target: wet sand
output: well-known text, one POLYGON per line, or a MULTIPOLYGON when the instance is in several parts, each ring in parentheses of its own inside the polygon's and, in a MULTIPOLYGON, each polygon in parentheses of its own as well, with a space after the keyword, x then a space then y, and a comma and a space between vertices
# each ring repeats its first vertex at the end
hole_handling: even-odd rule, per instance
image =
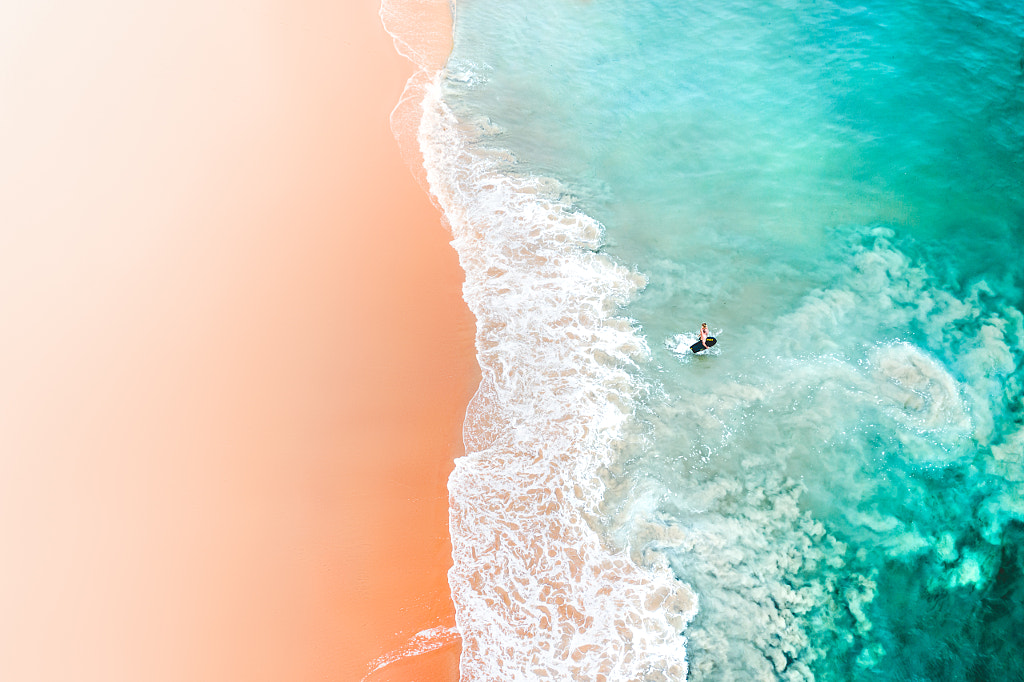
MULTIPOLYGON (((476 380, 472 319, 460 297, 462 274, 438 215, 401 160, 386 119, 413 67, 396 54, 378 19, 376 2, 270 2, 255 6, 223 0, 146 3, 112 1, 84 9, 70 2, 0 13, 0 247, 0 541, 5 551, 0 583, 0 678, 15 680, 359 680, 370 661, 400 647, 419 630, 455 623, 445 576, 449 564, 446 479, 461 448, 460 423, 476 380)), ((371 680, 457 680, 458 644, 389 665, 371 680)))

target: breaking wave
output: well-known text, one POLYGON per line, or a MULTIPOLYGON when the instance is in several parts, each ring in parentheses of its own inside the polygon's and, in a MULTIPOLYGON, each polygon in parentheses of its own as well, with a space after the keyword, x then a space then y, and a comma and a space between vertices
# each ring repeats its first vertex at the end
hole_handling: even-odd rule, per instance
POLYGON ((464 680, 676 680, 685 678, 687 667, 682 630, 696 611, 696 594, 675 579, 664 564, 641 568, 625 552, 609 549, 593 527, 604 492, 600 471, 612 463, 627 439, 636 404, 648 388, 636 365, 651 352, 631 321, 615 314, 646 284, 643 276, 598 253, 604 230, 595 220, 574 209, 555 180, 509 173, 515 162, 509 154, 474 146, 475 122, 459 121, 443 101, 441 80, 428 87, 419 137, 430 187, 449 222, 465 276, 464 298, 477 319, 476 348, 483 381, 468 409, 464 431, 467 455, 457 460, 450 480, 450 525, 454 564, 449 576, 463 646, 461 669, 464 680))

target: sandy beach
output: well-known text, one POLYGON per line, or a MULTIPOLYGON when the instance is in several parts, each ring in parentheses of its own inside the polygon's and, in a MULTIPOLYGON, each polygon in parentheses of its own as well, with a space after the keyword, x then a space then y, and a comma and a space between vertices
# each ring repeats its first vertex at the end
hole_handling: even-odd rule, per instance
MULTIPOLYGON (((472 318, 461 299, 462 273, 440 217, 403 162, 387 120, 414 66, 398 55, 378 19, 376 2, 163 2, 140 5, 114 0, 87 10, 72 3, 0 11, 0 139, 0 317, 0 541, 6 549, 1 587, 0 678, 12 680, 359 680, 373 660, 399 649, 418 631, 455 624, 448 588, 447 477, 461 449, 460 423, 476 382, 472 318)), ((457 680, 458 643, 380 669, 371 680, 457 680)))

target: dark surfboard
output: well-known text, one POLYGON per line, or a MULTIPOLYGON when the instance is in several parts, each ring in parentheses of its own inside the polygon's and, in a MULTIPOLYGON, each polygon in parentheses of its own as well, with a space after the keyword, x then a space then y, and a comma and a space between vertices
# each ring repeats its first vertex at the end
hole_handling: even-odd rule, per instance
MULTIPOLYGON (((693 353, 698 353, 705 349, 703 345, 699 341, 690 346, 693 353)), ((707 347, 711 347, 715 345, 716 341, 715 337, 707 337, 706 341, 707 347)))

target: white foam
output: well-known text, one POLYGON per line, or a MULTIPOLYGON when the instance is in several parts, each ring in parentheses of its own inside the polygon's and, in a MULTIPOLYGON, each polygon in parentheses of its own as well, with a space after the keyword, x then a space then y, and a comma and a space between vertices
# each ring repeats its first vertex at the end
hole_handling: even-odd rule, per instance
POLYGON ((596 514, 605 490, 598 471, 612 462, 633 416, 635 400, 647 388, 634 368, 650 351, 629 320, 614 315, 644 284, 644 278, 594 251, 601 243, 602 226, 558 199, 558 184, 549 179, 515 176, 499 171, 510 159, 471 146, 472 126, 456 119, 443 100, 440 81, 428 89, 419 137, 431 190, 448 220, 465 274, 464 298, 477 318, 476 347, 483 381, 468 410, 465 426, 466 456, 459 459, 449 480, 450 524, 454 565, 448 575, 463 641, 461 672, 464 680, 677 680, 686 678, 685 640, 679 635, 696 610, 696 596, 665 568, 641 568, 624 553, 610 550, 587 521, 596 514))
POLYGON ((434 79, 448 58, 452 43, 452 24, 455 14, 455 0, 381 0, 378 12, 383 27, 392 38, 396 51, 418 67, 406 83, 403 91, 390 116, 391 129, 402 157, 420 186, 429 194, 424 171, 424 164, 418 141, 418 127, 423 115, 421 105, 426 88, 434 79))
POLYGON ((453 643, 459 640, 458 630, 454 627, 439 626, 418 632, 399 648, 375 659, 368 666, 369 672, 362 678, 362 682, 366 682, 374 677, 374 673, 399 660, 410 657, 425 654, 453 643))

